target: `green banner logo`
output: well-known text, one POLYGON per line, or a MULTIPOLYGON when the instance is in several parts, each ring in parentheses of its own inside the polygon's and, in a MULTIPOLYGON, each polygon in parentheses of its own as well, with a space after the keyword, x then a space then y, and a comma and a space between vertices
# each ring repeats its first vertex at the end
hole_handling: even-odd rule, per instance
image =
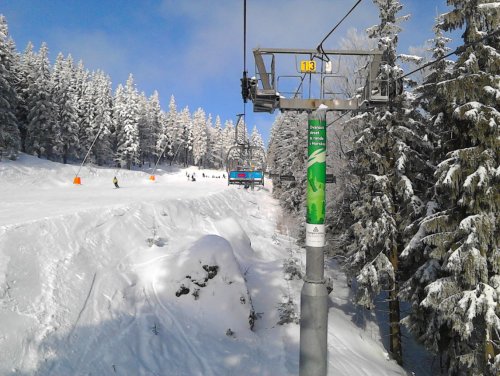
POLYGON ((320 120, 316 119, 310 119, 308 123, 308 154, 307 177, 307 213, 306 222, 310 224, 324 224, 325 218, 325 195, 326 173, 326 117, 320 120))

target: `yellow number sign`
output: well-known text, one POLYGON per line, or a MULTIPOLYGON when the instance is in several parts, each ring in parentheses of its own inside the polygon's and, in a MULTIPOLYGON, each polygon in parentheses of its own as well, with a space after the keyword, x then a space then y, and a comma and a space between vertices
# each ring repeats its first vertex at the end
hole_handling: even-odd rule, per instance
POLYGON ((300 62, 300 70, 302 73, 309 72, 316 72, 316 62, 314 61, 308 61, 304 60, 300 62))

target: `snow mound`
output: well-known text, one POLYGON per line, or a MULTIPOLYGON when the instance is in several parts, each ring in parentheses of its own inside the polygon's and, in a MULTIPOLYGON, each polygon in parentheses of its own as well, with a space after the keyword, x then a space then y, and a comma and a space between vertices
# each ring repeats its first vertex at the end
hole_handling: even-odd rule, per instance
POLYGON ((234 217, 230 217, 219 220, 214 223, 217 232, 229 242, 231 246, 235 251, 235 256, 242 262, 253 256, 254 252, 251 246, 251 241, 249 237, 238 221, 234 217))
POLYGON ((185 314, 196 320, 202 319, 210 324, 210 329, 216 334, 223 334, 229 331, 235 333, 248 331, 254 322, 249 320, 253 315, 253 309, 246 284, 230 243, 222 237, 215 235, 206 235, 199 239, 187 249, 179 253, 174 263, 168 267, 171 273, 165 276, 163 281, 165 288, 159 296, 160 300, 164 299, 165 304, 173 300, 174 294, 177 298, 176 305, 184 310, 185 314))
POLYGON ((233 282, 244 283, 244 279, 241 275, 231 244, 225 239, 216 235, 206 235, 197 241, 188 249, 179 255, 175 274, 185 275, 186 273, 190 273, 195 277, 201 277, 209 274, 205 267, 216 266, 218 267, 223 266, 222 270, 212 273, 214 277, 208 276, 211 279, 216 276, 226 280, 228 285, 232 284, 233 282))

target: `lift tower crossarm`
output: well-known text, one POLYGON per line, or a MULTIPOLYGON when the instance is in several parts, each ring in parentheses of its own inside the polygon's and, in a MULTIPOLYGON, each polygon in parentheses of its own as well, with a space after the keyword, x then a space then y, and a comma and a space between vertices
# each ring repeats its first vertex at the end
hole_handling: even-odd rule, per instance
POLYGON ((310 99, 288 98, 279 98, 279 109, 283 111, 313 111, 317 109, 322 105, 327 106, 331 110, 341 111, 356 110, 360 108, 362 102, 359 98, 347 99, 310 99))
POLYGON ((254 51, 255 63, 261 79, 262 85, 264 90, 272 90, 271 83, 270 84, 268 73, 267 73, 264 61, 262 57, 262 53, 256 53, 254 49, 254 51))
MULTIPOLYGON (((314 49, 300 49, 278 48, 255 48, 253 50, 254 56, 265 54, 302 54, 319 55, 318 51, 314 49)), ((322 50, 322 53, 328 55, 339 55, 362 56, 366 56, 381 55, 384 53, 379 50, 322 50)))
MULTIPOLYGON (((377 49, 369 50, 323 50, 292 48, 254 48, 253 52, 255 60, 256 77, 245 78, 245 90, 244 101, 248 98, 254 103, 254 112, 267 112, 271 113, 276 109, 283 111, 314 111, 322 105, 327 106, 330 111, 348 111, 357 110, 371 103, 384 103, 388 101, 389 91, 389 81, 380 81, 378 74, 382 60, 383 52, 377 49), (307 55, 309 60, 319 59, 324 61, 336 56, 368 57, 371 61, 368 65, 368 76, 363 89, 355 96, 351 98, 326 98, 323 92, 316 98, 305 98, 295 94, 292 98, 288 98, 277 89, 275 66, 275 55, 307 55), (271 64, 267 66, 263 56, 271 56, 271 64)), ((325 72, 316 72, 322 76, 325 72)))

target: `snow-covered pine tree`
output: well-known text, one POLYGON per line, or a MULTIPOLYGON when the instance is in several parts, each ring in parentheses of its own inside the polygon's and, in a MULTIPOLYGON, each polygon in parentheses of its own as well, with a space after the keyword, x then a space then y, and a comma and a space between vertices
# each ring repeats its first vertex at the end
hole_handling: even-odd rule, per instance
POLYGON ((277 167, 275 163, 277 160, 277 153, 278 151, 277 142, 273 141, 275 140, 278 127, 275 118, 275 120, 270 130, 269 141, 268 146, 266 152, 266 159, 267 169, 270 173, 274 173, 277 171, 277 167))
POLYGON ((284 175, 293 175, 296 181, 283 181, 273 180, 273 196, 279 199, 282 207, 289 212, 297 214, 305 218, 306 169, 307 153, 307 115, 293 112, 287 112, 277 117, 271 129, 272 136, 269 142, 268 154, 267 161, 269 169, 274 173, 284 175))
POLYGON ((446 99, 442 117, 451 120, 448 132, 443 135, 442 148, 447 157, 438 164, 435 179, 436 203, 438 211, 425 219, 421 225, 425 235, 421 240, 432 250, 425 253, 428 266, 425 272, 434 271, 433 278, 428 278, 424 296, 419 304, 430 311, 440 333, 440 349, 448 358, 448 374, 453 375, 497 375, 500 371, 500 288, 500 172, 499 104, 500 92, 500 36, 498 32, 500 24, 500 8, 497 1, 485 0, 468 1, 462 0, 451 0, 447 3, 454 8, 443 17, 442 28, 447 31, 463 28, 464 45, 453 70, 452 77, 436 85, 437 95, 446 99))
POLYGON ((76 157, 76 152, 78 145, 78 125, 77 121, 78 117, 76 96, 71 89, 72 59, 65 60, 63 54, 59 53, 56 59, 52 73, 52 88, 54 101, 57 107, 56 121, 61 132, 61 155, 63 163, 67 163, 69 157, 76 157))
MULTIPOLYGON (((146 154, 149 161, 156 162, 157 156, 156 148, 163 131, 164 125, 166 122, 165 114, 163 112, 160 105, 159 93, 155 90, 149 98, 147 108, 147 121, 149 125, 149 133, 147 145, 145 154, 146 154)), ((168 153, 168 149, 166 152, 168 153)))
POLYGON ((91 79, 94 88, 92 102, 94 107, 93 122, 92 127, 95 129, 101 130, 101 132, 93 147, 93 154, 98 165, 102 165, 112 159, 113 155, 111 147, 110 135, 112 127, 112 102, 113 98, 110 77, 102 71, 98 70, 95 74, 93 74, 91 79))
POLYGON ((125 100, 124 99, 124 88, 122 84, 118 84, 118 85, 114 93, 112 104, 112 130, 110 136, 111 146, 114 156, 115 163, 118 168, 119 166, 119 162, 117 158, 118 148, 118 144, 119 136, 121 135, 123 126, 122 127, 122 122, 121 115, 125 100))
POLYGON ((163 145, 163 147, 159 153, 163 153, 161 157, 164 160, 169 157, 172 162, 172 160, 174 153, 173 137, 171 135, 171 130, 168 126, 170 120, 169 118, 169 114, 162 110, 161 110, 158 118, 160 129, 156 136, 156 145, 154 154, 156 159, 160 156, 157 153, 158 145, 163 145))
POLYGON ((6 20, 4 16, 0 14, 0 153, 12 159, 15 159, 20 149, 21 142, 16 113, 16 109, 18 98, 15 88, 15 74, 13 65, 15 56, 15 52, 9 42, 8 33, 8 28, 6 20))
POLYGON ((151 139, 152 133, 150 127, 151 125, 149 113, 149 104, 145 92, 141 92, 138 98, 139 118, 138 122, 139 142, 140 157, 139 158, 141 166, 148 162, 151 164, 151 156, 149 146, 151 143, 151 139))
POLYGON ((224 143, 222 125, 221 120, 218 114, 215 121, 215 127, 212 134, 212 144, 213 162, 215 168, 223 168, 225 162, 224 149, 224 143))
MULTIPOLYGON (((64 75, 68 81, 68 85, 67 89, 71 94, 74 103, 75 115, 75 130, 74 130, 76 139, 74 143, 71 148, 75 158, 80 158, 80 153, 81 149, 80 145, 80 141, 78 137, 80 131, 79 127, 80 123, 80 111, 79 104, 80 104, 78 96, 79 91, 77 79, 77 68, 74 63, 74 62, 72 57, 70 53, 65 60, 64 69, 64 75)), ((65 142, 63 138, 63 143, 65 142)), ((70 142, 68 139, 68 143, 70 142)))
POLYGON ((51 77, 51 69, 48 54, 48 47, 44 41, 39 51, 35 56, 33 70, 29 72, 32 84, 30 85, 27 100, 28 115, 27 144, 27 152, 40 157, 44 154, 48 159, 57 158, 60 154, 62 145, 60 130, 56 121, 57 107, 53 101, 51 77))
POLYGON ((169 152, 169 156, 172 162, 178 150, 180 150, 181 144, 181 139, 182 131, 181 126, 179 121, 180 117, 178 112, 174 95, 171 95, 169 106, 169 110, 167 115, 166 132, 170 136, 172 144, 171 151, 169 152))
MULTIPOLYGON (((413 110, 413 96, 407 93, 393 97, 390 104, 376 109, 371 113, 366 113, 358 117, 360 132, 356 135, 353 153, 353 173, 357 175, 358 184, 357 191, 358 195, 351 204, 351 214, 355 222, 349 231, 348 259, 346 263, 346 269, 349 275, 357 280, 359 303, 372 308, 374 298, 383 291, 389 292, 388 306, 389 316, 389 342, 390 352, 398 363, 402 364, 402 352, 400 327, 399 284, 404 271, 400 269, 400 255, 407 241, 415 230, 411 225, 421 214, 424 209, 422 179, 426 174, 427 167, 426 156, 430 147, 426 137, 422 119, 418 111, 413 110)), ((398 23, 407 17, 398 18, 396 14, 403 8, 398 0, 374 0, 380 15, 380 24, 369 29, 369 36, 378 39, 378 44, 383 53, 380 76, 395 84, 402 72, 396 64, 396 53, 397 37, 400 30, 398 23)))
MULTIPOLYGON (((419 341, 424 344, 426 348, 437 354, 445 353, 446 345, 449 341, 451 331, 438 312, 425 307, 421 303, 425 296, 425 288, 439 277, 441 266, 437 261, 427 256, 432 251, 431 247, 421 240, 427 235, 425 228, 426 218, 432 216, 439 210, 437 202, 437 193, 433 186, 434 176, 429 176, 424 179, 428 181, 426 210, 416 224, 420 227, 413 237, 407 244, 401 256, 409 277, 402 287, 400 296, 411 304, 411 309, 408 315, 401 321, 419 341)), ((418 104, 427 118, 429 138, 434 147, 429 156, 429 168, 435 173, 435 166, 444 158, 442 141, 449 137, 452 120, 447 109, 448 105, 448 94, 441 90, 436 90, 437 86, 450 78, 450 72, 453 62, 443 59, 430 66, 424 79, 423 84, 414 90, 418 95, 418 104)), ((442 59, 451 49, 446 46, 451 40, 445 36, 439 25, 441 21, 439 17, 434 29, 435 36, 431 43, 430 50, 434 60, 442 59)))
POLYGON ((214 141, 214 135, 215 131, 212 119, 212 115, 210 113, 207 118, 206 125, 207 144, 207 148, 204 160, 205 160, 205 167, 212 168, 214 168, 215 163, 214 154, 214 150, 215 146, 214 141))
POLYGON ((105 75, 102 71, 93 72, 87 81, 83 82, 83 91, 79 106, 80 127, 79 131, 80 143, 82 149, 81 154, 85 156, 94 142, 89 155, 89 160, 101 165, 110 159, 112 155, 110 136, 112 125, 112 106, 111 83, 109 77, 105 75))
MULTIPOLYGON (((348 121, 353 115, 349 112, 342 113, 327 113, 327 138, 328 142, 327 155, 327 163, 328 173, 333 171, 336 181, 335 185, 327 185, 326 196, 326 215, 329 219, 326 224, 327 250, 331 253, 338 253, 340 249, 339 240, 343 232, 353 223, 350 213, 349 206, 351 190, 355 185, 356 178, 350 174, 348 151, 352 150, 354 133, 353 124, 348 121)), ((335 93, 339 93, 346 98, 355 98, 359 85, 359 80, 355 78, 362 72, 368 61, 368 57, 342 57, 342 62, 337 68, 339 77, 347 77, 350 79, 334 79, 329 90, 335 93)), ((352 28, 347 31, 346 37, 340 39, 339 45, 341 50, 369 50, 376 47, 377 41, 368 37, 367 33, 352 28)))
POLYGON ((188 166, 191 159, 192 158, 193 140, 192 124, 191 117, 188 106, 186 106, 179 115, 178 122, 179 126, 182 131, 180 137, 180 141, 179 150, 182 150, 182 154, 180 157, 183 162, 185 166, 188 166))
MULTIPOLYGON (((94 89, 92 80, 90 78, 90 72, 85 71, 85 76, 79 77, 82 79, 78 101, 78 107, 79 111, 78 115, 79 123, 79 134, 80 156, 86 156, 94 140, 97 135, 98 129, 94 129, 95 124, 93 120, 94 115, 92 99, 94 89)), ((83 65, 78 67, 78 72, 80 74, 84 72, 79 70, 83 65)))
POLYGON ((224 123, 223 136, 223 162, 225 166, 227 163, 228 152, 232 146, 236 145, 235 134, 235 128, 233 123, 232 120, 228 120, 224 123))
POLYGON ((180 132, 179 128, 178 119, 177 109, 174 95, 171 95, 169 106, 168 116, 166 118, 166 125, 165 134, 169 135, 171 146, 168 154, 170 158, 173 158, 176 139, 178 141, 179 136, 180 132))
POLYGON ((90 126, 90 122, 93 115, 91 110, 92 106, 91 102, 90 73, 84 66, 83 61, 80 60, 74 72, 74 92, 77 100, 78 118, 78 130, 79 148, 78 155, 82 158, 86 155, 96 135, 92 133, 92 130, 90 126))
POLYGON ((169 112, 165 114, 162 110, 160 120, 160 129, 156 144, 155 155, 158 159, 163 152, 163 158, 169 158, 172 163, 175 152, 175 147, 180 143, 175 141, 179 132, 178 131, 178 121, 177 110, 174 96, 171 95, 169 106, 169 112))
POLYGON ((18 56, 18 63, 14 70, 16 77, 16 81, 15 88, 18 95, 18 101, 16 111, 16 116, 20 133, 21 141, 21 151, 27 152, 26 148, 28 128, 28 111, 29 113, 27 102, 30 90, 29 89, 33 82, 35 76, 31 73, 35 68, 35 54, 33 51, 33 45, 29 41, 24 52, 18 56))
POLYGON ((174 156, 175 150, 174 140, 177 133, 177 113, 174 96, 172 95, 170 100, 169 109, 168 113, 161 111, 159 119, 160 123, 160 128, 156 143, 155 154, 156 157, 168 158, 172 161, 174 156))
POLYGON ((201 168, 203 161, 207 151, 207 126, 206 122, 205 113, 202 108, 198 108, 195 112, 193 116, 193 124, 192 128, 193 140, 193 146, 192 150, 193 154, 194 164, 199 166, 201 168))
POLYGON ((250 145, 261 149, 264 149, 264 144, 262 136, 258 130, 256 126, 254 126, 250 137, 250 145))
POLYGON ((328 220, 326 223, 326 237, 327 241, 326 248, 327 252, 331 255, 337 254, 345 248, 342 244, 346 230, 353 224, 353 219, 349 207, 351 198, 357 195, 356 190, 358 179, 351 171, 350 164, 350 158, 355 130, 353 127, 354 123, 350 121, 352 114, 344 112, 340 114, 336 113, 327 113, 327 140, 328 144, 326 161, 327 165, 327 173, 333 173, 335 178, 335 183, 327 185, 325 198, 326 204, 326 216, 328 220))
POLYGON ((244 116, 243 118, 242 116, 239 120, 238 124, 235 125, 235 132, 237 140, 236 140, 238 144, 244 144, 249 140, 249 136, 247 127, 244 116))
POLYGON ((116 126, 118 130, 117 143, 117 152, 114 159, 123 167, 130 169, 133 164, 139 163, 140 148, 139 147, 139 133, 138 126, 140 113, 139 112, 139 96, 133 80, 133 75, 130 74, 123 92, 115 96, 115 102, 118 101, 114 106, 117 111, 115 119, 118 123, 116 126))
POLYGON ((215 118, 215 127, 212 133, 212 144, 213 162, 215 168, 223 168, 225 163, 224 148, 224 139, 222 127, 222 123, 219 114, 215 118))
MULTIPOLYGON (((254 147, 256 149, 254 149, 252 157, 257 161, 261 160, 264 161, 266 160, 266 155, 264 145, 265 147, 264 142, 262 136, 255 125, 253 126, 252 132, 250 136, 250 145, 254 147)), ((264 166, 255 166, 259 168, 264 168, 264 166)))

